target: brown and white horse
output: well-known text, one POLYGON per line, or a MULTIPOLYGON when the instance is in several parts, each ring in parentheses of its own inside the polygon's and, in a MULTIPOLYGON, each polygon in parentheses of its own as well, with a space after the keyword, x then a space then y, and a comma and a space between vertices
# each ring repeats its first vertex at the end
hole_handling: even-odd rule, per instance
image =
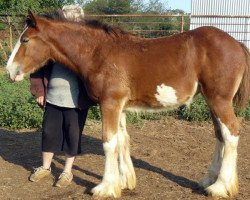
POLYGON ((233 109, 233 99, 239 105, 245 105, 249 96, 249 78, 250 56, 246 47, 221 30, 210 27, 204 27, 172 36, 152 39, 141 38, 125 32, 119 29, 110 27, 94 21, 74 22, 61 19, 59 14, 56 18, 45 16, 36 16, 30 12, 26 21, 26 27, 16 44, 7 64, 7 70, 12 80, 17 81, 22 80, 24 74, 34 71, 43 66, 51 59, 64 64, 77 73, 83 78, 90 97, 99 102, 102 116, 102 130, 103 146, 105 154, 105 169, 102 182, 92 190, 94 195, 102 197, 120 197, 122 188, 134 189, 136 185, 136 177, 130 155, 129 144, 129 137, 126 130, 126 110, 148 110, 157 111, 177 107, 183 104, 190 104, 195 94, 199 91, 203 94, 211 110, 217 141, 216 147, 212 163, 207 175, 199 183, 209 194, 215 197, 230 197, 238 193, 238 181, 236 165, 237 159, 237 149, 239 137, 239 125, 233 109))

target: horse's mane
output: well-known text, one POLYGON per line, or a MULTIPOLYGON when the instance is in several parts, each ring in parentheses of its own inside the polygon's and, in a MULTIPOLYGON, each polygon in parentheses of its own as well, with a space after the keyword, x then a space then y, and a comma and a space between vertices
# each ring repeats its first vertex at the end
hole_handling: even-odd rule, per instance
POLYGON ((133 35, 133 34, 126 31, 125 31, 119 27, 111 26, 105 23, 103 23, 97 20, 91 19, 89 19, 85 17, 80 17, 78 21, 77 22, 71 19, 67 19, 64 15, 62 10, 54 10, 56 11, 48 12, 38 15, 40 16, 50 20, 55 20, 59 21, 72 22, 77 23, 81 25, 90 27, 96 29, 100 29, 104 31, 105 33, 114 35, 118 37, 118 36, 123 35, 133 35))

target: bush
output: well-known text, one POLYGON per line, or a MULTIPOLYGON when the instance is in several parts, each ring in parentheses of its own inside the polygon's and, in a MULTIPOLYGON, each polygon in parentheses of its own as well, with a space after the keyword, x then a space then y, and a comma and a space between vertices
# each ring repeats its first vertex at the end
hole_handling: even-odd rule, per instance
POLYGON ((250 121, 250 100, 248 104, 248 105, 245 111, 244 110, 244 115, 243 116, 246 120, 250 121))
POLYGON ((94 106, 90 108, 88 114, 88 118, 95 120, 101 120, 101 116, 99 106, 94 106))
POLYGON ((7 26, 5 23, 1 23, 0 21, 0 30, 4 30, 8 27, 7 26))
POLYGON ((0 99, 0 126, 4 127, 8 127, 12 129, 35 128, 41 127, 42 115, 42 111, 37 105, 34 99, 31 95, 29 91, 29 81, 25 80, 22 82, 10 83, 9 79, 5 75, 0 75, 0 92, 1 90, 0 99))
POLYGON ((179 110, 178 114, 178 118, 190 121, 196 121, 200 122, 210 120, 211 118, 210 112, 208 107, 204 99, 201 95, 198 95, 195 99, 195 101, 189 106, 181 107, 179 110))

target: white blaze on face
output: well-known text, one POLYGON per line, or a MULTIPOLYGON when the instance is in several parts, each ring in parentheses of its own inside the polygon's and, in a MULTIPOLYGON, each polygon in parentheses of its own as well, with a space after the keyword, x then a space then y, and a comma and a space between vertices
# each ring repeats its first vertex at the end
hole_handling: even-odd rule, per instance
POLYGON ((157 94, 156 92, 155 96, 157 100, 158 101, 164 106, 173 106, 177 104, 178 103, 177 99, 176 92, 172 87, 164 85, 164 84, 159 85, 161 86, 157 86, 157 94))
POLYGON ((6 69, 8 72, 10 76, 10 78, 14 81, 19 81, 23 79, 22 67, 19 63, 15 62, 14 63, 14 59, 21 45, 21 44, 20 40, 23 34, 27 29, 26 27, 25 29, 18 39, 16 44, 11 54, 7 63, 6 69))

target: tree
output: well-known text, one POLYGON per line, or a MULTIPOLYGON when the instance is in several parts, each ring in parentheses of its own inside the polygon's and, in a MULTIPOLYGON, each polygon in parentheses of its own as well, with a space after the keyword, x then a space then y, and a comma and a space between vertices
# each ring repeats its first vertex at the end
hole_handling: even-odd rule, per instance
POLYGON ((0 0, 0 13, 5 14, 26 14, 28 9, 30 9, 36 12, 41 12, 50 10, 55 9, 62 8, 63 5, 67 4, 71 4, 75 2, 74 0, 0 0))
POLYGON ((42 10, 53 9, 51 10, 62 8, 64 5, 73 4, 76 2, 73 0, 52 0, 54 1, 48 0, 39 0, 40 8, 42 10))
POLYGON ((84 9, 85 13, 90 14, 126 14, 131 12, 132 4, 133 1, 131 0, 94 0, 92 1, 88 1, 85 5, 84 9))
POLYGON ((157 14, 166 12, 167 10, 166 5, 168 4, 164 4, 161 0, 150 0, 146 5, 144 1, 132 0, 87 0, 89 1, 79 0, 83 3, 80 5, 84 5, 84 9, 85 13, 90 14, 118 14, 139 13, 157 13, 157 14))
POLYGON ((163 3, 159 0, 149 0, 149 1, 148 5, 145 5, 144 8, 143 12, 150 13, 161 14, 167 12, 167 9, 166 4, 163 3))
POLYGON ((0 0, 0 11, 2 12, 14 14, 20 14, 25 12, 30 8, 31 8, 36 11, 39 10, 39 2, 35 0, 0 0))

